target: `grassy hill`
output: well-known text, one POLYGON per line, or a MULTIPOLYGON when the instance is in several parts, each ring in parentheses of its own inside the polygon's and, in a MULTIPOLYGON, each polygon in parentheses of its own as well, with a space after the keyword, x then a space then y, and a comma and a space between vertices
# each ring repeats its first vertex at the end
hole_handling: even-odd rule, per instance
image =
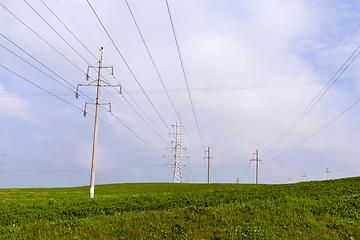
POLYGON ((243 184, 184 184, 162 183, 134 183, 101 185, 95 186, 95 199, 88 199, 89 187, 54 188, 0 189, 0 238, 7 239, 360 239, 360 177, 334 180, 306 182, 291 184, 261 185, 243 184))

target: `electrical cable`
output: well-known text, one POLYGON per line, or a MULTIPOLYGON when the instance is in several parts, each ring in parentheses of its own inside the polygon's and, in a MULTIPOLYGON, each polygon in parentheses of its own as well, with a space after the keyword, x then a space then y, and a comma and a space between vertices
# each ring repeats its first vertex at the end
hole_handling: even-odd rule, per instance
POLYGON ((56 18, 72 35, 89 53, 96 59, 96 57, 82 42, 62 21, 61 20, 45 3, 43 0, 40 0, 43 4, 56 18))
MULTIPOLYGON (((36 165, 54 165, 54 162, 48 162, 50 161, 43 162, 45 161, 29 162, 30 161, 22 162, 16 162, 12 161, 6 165, 10 166, 17 165, 23 165, 21 166, 27 165, 31 165, 29 166, 36 165)), ((134 162, 147 160, 154 159, 160 159, 163 157, 146 157, 148 158, 144 158, 125 160, 116 160, 118 161, 110 160, 112 161, 108 164, 131 162, 134 162)), ((73 166, 75 166, 85 162, 78 162, 74 163, 72 160, 69 164, 69 162, 63 162, 57 163, 55 164, 60 166, 62 165, 73 166)), ((58 157, 61 158, 61 156, 58 157)), ((104 166, 104 164, 101 165, 104 166)), ((106 163, 105 164, 106 166, 106 163)))
MULTIPOLYGON (((89 169, 74 169, 68 170, 62 169, 52 170, 46 169, 48 170, 9 170, 5 172, 76 172, 85 171, 89 171, 89 169)), ((153 167, 166 166, 166 164, 159 164, 155 165, 139 166, 126 167, 116 168, 103 168, 99 170, 101 171, 113 170, 130 169, 135 169, 148 168, 153 167)))
POLYGON ((57 31, 40 15, 26 0, 23 1, 40 17, 54 32, 69 46, 73 51, 77 53, 77 55, 90 65, 91 65, 71 44, 57 31))
MULTIPOLYGON (((93 40, 81 27, 70 14, 66 10, 60 3, 58 0, 55 0, 58 4, 69 17, 77 26, 84 34, 93 44, 97 49, 98 46, 93 40)), ((117 67, 118 70, 128 79, 129 79, 121 70, 117 67)), ((108 60, 111 64, 110 58, 109 60, 104 53, 104 57, 108 59, 108 60)), ((114 65, 113 63, 112 65, 114 65)))
MULTIPOLYGON (((38 85, 27 79, 18 74, 6 67, 0 64, 1 67, 15 75, 33 85, 42 90, 66 103, 79 110, 83 112, 84 114, 84 110, 69 102, 64 99, 63 99, 55 94, 52 93, 38 85)), ((122 132, 131 136, 133 136, 132 135, 118 128, 117 128, 110 124, 100 119, 98 120, 122 132)), ((93 115, 89 114, 89 115, 94 117, 93 115)), ((146 141, 141 138, 140 139, 144 141, 146 141)), ((136 136, 136 137, 140 138, 137 136, 136 136)))
MULTIPOLYGON (((65 25, 51 9, 45 4, 43 0, 40 1, 46 6, 46 7, 61 23, 78 41, 92 56, 96 59, 96 58, 85 45, 81 42, 79 38, 77 38, 75 34, 65 25)), ((167 142, 144 120, 140 114, 138 114, 153 131, 155 133, 159 136, 159 138, 163 140, 166 144, 167 142)), ((128 124, 136 127, 138 127, 132 124, 128 123, 126 123, 128 124)), ((115 98, 121 102, 121 101, 114 96, 115 98)), ((137 112, 134 108, 135 112, 137 112)), ((108 84, 110 85, 109 82, 108 84)))
MULTIPOLYGON (((41 70, 27 61, 16 54, 1 44, 0 45, 0 46, 4 48, 14 55, 16 56, 25 62, 39 71, 50 78, 67 88, 71 90, 69 87, 63 84, 57 80, 41 70)), ((0 33, 0 35, 1 35, 16 46, 40 64, 57 76, 74 88, 76 88, 73 86, 67 81, 54 72, 39 61, 29 54, 24 50, 17 45, 9 39, 4 36, 4 35, 0 33)), ((55 94, 48 92, 47 93, 51 95, 49 96, 54 96, 55 94)), ((126 123, 128 124, 136 127, 138 127, 130 123, 126 123)), ((125 121, 122 120, 123 125, 125 121)), ((90 100, 91 98, 87 96, 90 100)), ((166 141, 163 142, 167 143, 166 141)), ((148 139, 147 141, 149 141, 148 139)))
POLYGON ((81 111, 84 112, 82 109, 73 104, 58 96, 52 93, 36 84, 29 80, 23 77, 6 67, 0 64, 0 68, 1 67, 15 75, 20 78, 24 80, 38 88, 46 92, 54 97, 55 97, 64 102, 81 111))
POLYGON ((266 163, 273 161, 280 158, 285 155, 292 151, 306 142, 323 130, 338 119, 340 117, 353 107, 358 103, 360 102, 360 99, 358 100, 344 111, 332 120, 329 122, 324 126, 309 137, 294 147, 283 154, 282 154, 277 157, 265 162, 266 163))
POLYGON ((245 177, 245 176, 247 173, 250 166, 250 161, 249 164, 241 180, 239 181, 242 182, 245 177))
POLYGON ((58 4, 63 10, 70 18, 78 27, 87 37, 93 44, 97 49, 98 46, 89 36, 81 27, 74 19, 66 10, 61 4, 58 0, 55 0, 58 4))
MULTIPOLYGON (((59 81, 49 75, 40 69, 33 65, 29 62, 24 59, 4 46, 0 43, 0 46, 17 57, 31 66, 42 73, 55 81, 66 88, 74 93, 76 93, 71 88, 59 81)), ((1 32, 0 35, 7 39, 1 32)), ((32 58, 41 64, 43 63, 41 63, 34 58, 32 58)), ((51 70, 47 68, 47 67, 43 65, 46 68, 51 71, 51 70)), ((9 38, 8 40, 10 41, 9 38)), ((64 81, 66 81, 65 79, 64 81)))
MULTIPOLYGON (((355 33, 358 29, 360 26, 360 24, 359 24, 344 43, 329 63, 322 72, 315 82, 310 85, 312 85, 311 87, 304 96, 295 107, 288 116, 282 123, 268 139, 263 145, 267 144, 267 143, 280 129, 295 111, 300 105, 304 100, 306 97, 310 92, 315 85, 316 84, 321 82, 320 79, 329 67, 340 53, 345 46, 355 33)), ((261 150, 266 152, 266 151, 271 145, 271 144, 266 147, 267 148, 262 149, 262 147, 260 148, 261 150)), ((330 80, 325 82, 327 83, 328 84, 330 80)))
MULTIPOLYGON (((67 43, 86 63, 90 65, 90 63, 85 60, 86 59, 82 57, 79 52, 74 49, 57 31, 42 17, 31 5, 24 0, 35 13, 44 21, 45 21, 50 28, 57 33, 59 37, 67 43)), ((42 38, 34 31, 29 27, 22 21, 9 10, 4 6, 0 3, 3 8, 5 9, 13 16, 30 30, 41 39, 45 42, 57 52, 71 63, 73 63, 68 59, 62 54, 58 51, 42 38)), ((73 86, 68 82, 57 74, 52 71, 52 70, 48 68, 43 64, 37 60, 29 54, 14 43, 9 39, 4 36, 2 37, 4 37, 11 42, 20 49, 35 60, 46 68, 64 81, 68 83, 70 85, 75 88, 74 86, 73 86)), ((72 64, 76 67, 83 73, 83 71, 78 67, 74 64, 72 64)), ((125 127, 124 121, 121 121, 121 122, 125 127)), ((69 29, 65 26, 70 32, 71 32, 70 29, 69 29)), ((117 120, 121 120, 117 117, 116 118, 117 120)), ((135 135, 139 138, 142 139, 139 136, 135 135)), ((58 20, 61 22, 59 18, 58 20)), ((37 69, 40 71, 42 70, 37 69)), ((111 115, 115 116, 114 114, 111 115)), ((93 56, 96 58, 94 55, 93 56)))
POLYGON ((351 55, 341 67, 329 81, 324 87, 310 103, 298 117, 271 145, 274 145, 262 155, 264 156, 266 155, 275 147, 293 130, 300 122, 310 111, 319 101, 331 87, 347 69, 353 62, 358 56, 360 52, 357 51, 360 49, 360 44, 351 55))
MULTIPOLYGON (((288 85, 288 83, 283 83, 283 86, 271 86, 271 84, 267 85, 235 86, 227 88, 220 87, 218 88, 215 87, 211 88, 194 88, 190 89, 191 92, 202 91, 217 91, 234 90, 253 89, 260 88, 256 86, 261 86, 261 88, 265 88, 288 87, 295 87, 299 86, 312 85, 314 82, 303 82, 296 85, 288 85)), ((23 97, 52 96, 45 93, 22 93, 18 92, 16 93, 12 93, 8 94, 0 93, 0 97, 9 97, 18 96, 23 97)), ((335 84, 343 83, 360 81, 357 77, 353 79, 339 79, 335 84)), ((58 92, 57 96, 58 95, 65 96, 71 96, 75 93, 71 92, 58 92)), ((187 92, 187 89, 168 89, 168 92, 187 92)), ((140 93, 136 90, 128 90, 123 94, 131 95, 140 93)), ((163 93, 163 90, 147 90, 148 93, 163 93)), ((113 95, 113 93, 120 93, 116 89, 114 92, 106 91, 109 95, 113 95)), ((324 84, 328 82, 322 81, 321 82, 317 82, 317 84, 324 84)), ((126 108, 132 109, 132 108, 121 102, 126 108)), ((88 95, 92 93, 89 92, 83 92, 88 95)), ((267 149, 263 149, 263 151, 265 150, 267 149)))
POLYGON ((193 113, 198 131, 202 145, 204 151, 205 151, 205 147, 200 129, 196 113, 193 101, 189 89, 189 85, 185 71, 184 65, 183 62, 181 55, 179 46, 178 41, 176 35, 174 26, 170 10, 167 0, 165 0, 169 17, 171 25, 174 38, 177 50, 178 55, 180 62, 183 75, 186 85, 193 113))
POLYGON ((86 75, 76 64, 71 61, 66 57, 59 51, 50 44, 43 38, 27 25, 20 19, 8 9, 1 3, 0 4, 1 6, 14 17, 26 27, 38 37, 43 41, 50 47, 65 59, 79 70, 86 75))
MULTIPOLYGON (((137 110, 132 106, 128 100, 124 98, 128 103, 130 105, 129 109, 130 108, 139 115, 142 120, 149 126, 152 131, 147 130, 139 127, 133 124, 127 122, 127 124, 131 125, 132 126, 147 132, 154 133, 165 143, 170 146, 168 141, 166 141, 161 137, 159 133, 154 130, 151 126, 137 110)), ((114 96, 112 96, 116 99, 120 102, 122 102, 119 99, 114 96)))
POLYGON ((172 100, 169 94, 162 78, 157 67, 153 58, 142 34, 138 24, 133 13, 127 0, 125 0, 126 3, 129 11, 135 24, 139 34, 145 47, 148 54, 157 74, 158 78, 159 78, 164 89, 171 104, 177 116, 178 113, 172 100))
MULTIPOLYGON (((158 77, 161 82, 162 85, 171 104, 176 115, 178 115, 179 112, 177 110, 171 98, 167 89, 161 76, 153 58, 148 47, 141 31, 133 13, 129 4, 127 0, 125 0, 126 4, 134 22, 139 34, 146 49, 152 63, 154 67, 158 77)), ((192 139, 188 133, 184 125, 183 127, 186 134, 189 138, 191 142, 195 148, 199 153, 201 153, 200 150, 198 150, 192 139)))
MULTIPOLYGON (((154 149, 152 146, 147 143, 148 142, 153 142, 155 141, 145 140, 146 139, 140 137, 127 127, 122 120, 112 113, 109 113, 113 116, 132 132, 134 135, 128 134, 130 133, 125 132, 118 128, 117 128, 110 124, 100 119, 101 122, 106 124, 120 131, 129 135, 137 138, 141 140, 151 148, 154 149)), ((45 40, 22 21, 17 17, 9 10, 1 4, 2 7, 6 10, 14 17, 24 25, 37 36, 41 39, 62 56, 76 67, 83 73, 83 71, 57 50, 47 42, 45 40)), ((73 49, 79 56, 89 64, 69 43, 63 38, 61 36, 44 18, 42 18, 40 14, 25 1, 49 26, 50 27, 73 49)), ((75 88, 75 87, 55 73, 48 68, 46 66, 46 68, 57 76, 59 77, 70 85, 75 88)), ((45 65, 38 61, 29 54, 28 55, 41 64, 45 67, 45 65)), ((45 74, 45 73, 40 70, 41 69, 35 68, 38 70, 45 74)), ((49 92, 47 93, 52 96, 53 94, 49 92)), ((161 153, 157 151, 160 155, 162 155, 161 153)), ((27 62, 29 64, 34 67, 34 66, 27 62)), ((46 74, 49 78, 50 76, 46 74)), ((67 28, 69 31, 71 30, 67 28)), ((78 39, 77 37, 78 41, 81 41, 78 39)), ((169 143, 165 141, 167 144, 169 143)), ((84 112, 83 110, 80 111, 84 112)), ((56 80, 53 78, 52 78, 52 79, 56 80)), ((89 114, 89 115, 93 116, 90 114, 89 114)))
POLYGON ((138 80, 134 73, 125 59, 121 53, 119 49, 112 38, 99 17, 96 12, 94 8, 92 6, 89 0, 86 1, 93 12, 97 19, 115 48, 125 64, 131 74, 136 81, 138 85, 141 89, 151 105, 163 123, 170 133, 171 131, 158 111, 145 91, 138 80))

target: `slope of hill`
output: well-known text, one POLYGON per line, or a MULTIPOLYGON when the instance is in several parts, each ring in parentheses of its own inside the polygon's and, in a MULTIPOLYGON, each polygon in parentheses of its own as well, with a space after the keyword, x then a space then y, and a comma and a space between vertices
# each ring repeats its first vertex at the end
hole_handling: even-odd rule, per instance
POLYGON ((0 189, 0 238, 7 239, 145 239, 360 239, 360 177, 334 180, 306 182, 291 184, 264 185, 236 184, 183 184, 161 183, 135 183, 100 185, 96 186, 94 199, 88 199, 88 187, 60 188, 0 189))

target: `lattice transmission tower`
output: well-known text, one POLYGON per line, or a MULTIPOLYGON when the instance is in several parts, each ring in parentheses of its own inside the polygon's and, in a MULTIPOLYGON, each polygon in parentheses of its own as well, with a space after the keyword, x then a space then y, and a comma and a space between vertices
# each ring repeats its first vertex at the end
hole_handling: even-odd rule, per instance
POLYGON ((182 173, 181 166, 185 165, 182 161, 182 157, 188 157, 187 155, 183 155, 182 152, 183 147, 182 144, 182 125, 180 113, 179 112, 178 117, 176 124, 173 124, 173 128, 174 126, 176 131, 170 134, 175 134, 175 138, 176 139, 171 142, 175 142, 175 147, 174 145, 175 153, 170 156, 174 156, 175 162, 171 164, 175 166, 173 180, 174 183, 183 183, 182 173))

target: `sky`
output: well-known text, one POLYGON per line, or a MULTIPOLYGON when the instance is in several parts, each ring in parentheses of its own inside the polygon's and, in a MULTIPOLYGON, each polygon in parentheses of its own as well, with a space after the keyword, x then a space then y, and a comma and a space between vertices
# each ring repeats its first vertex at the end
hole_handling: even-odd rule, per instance
POLYGON ((210 147, 210 183, 255 183, 255 165, 253 152, 259 151, 259 183, 273 184, 332 179, 357 176, 360 172, 360 70, 358 57, 360 42, 360 5, 359 1, 317 0, 292 0, 213 1, 135 0, 120 1, 110 0, 41 0, 1 0, 0 8, 0 188, 89 186, 94 132, 96 87, 86 85, 97 79, 97 68, 100 58, 100 47, 103 47, 103 66, 113 67, 114 75, 106 67, 101 71, 104 84, 121 85, 121 89, 109 86, 101 88, 101 103, 111 103, 111 113, 107 105, 100 105, 95 184, 138 182, 172 182, 174 171, 174 126, 180 114, 182 125, 182 175, 184 183, 206 183, 208 171, 207 151, 210 147), (79 84, 79 99, 75 98, 76 89, 79 84), (89 81, 85 77, 89 66, 89 81), (83 116, 85 104, 87 116, 83 116))

